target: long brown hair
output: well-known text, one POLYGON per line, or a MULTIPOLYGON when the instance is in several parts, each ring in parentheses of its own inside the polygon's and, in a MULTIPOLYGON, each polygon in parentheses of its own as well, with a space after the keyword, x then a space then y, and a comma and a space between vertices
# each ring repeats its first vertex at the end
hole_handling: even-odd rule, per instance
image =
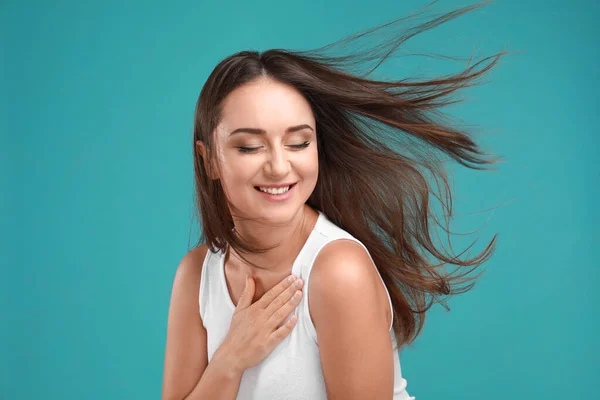
MULTIPOLYGON (((484 2, 443 14, 395 35, 391 39, 367 50, 340 56, 326 55, 333 46, 349 44, 384 27, 393 27, 407 18, 402 18, 313 51, 293 51, 278 49, 263 51, 241 51, 222 60, 211 73, 200 94, 196 108, 193 143, 197 208, 201 212, 202 232, 200 243, 205 242, 212 251, 224 251, 229 244, 239 254, 262 251, 243 241, 233 229, 233 221, 220 180, 209 177, 215 151, 212 134, 220 121, 221 103, 227 95, 239 86, 264 76, 295 87, 308 101, 315 116, 318 145, 319 178, 307 204, 323 213, 334 223, 361 241, 368 249, 390 293, 394 311, 394 330, 399 346, 411 343, 422 329, 426 312, 434 302, 444 303, 448 296, 469 290, 479 274, 471 273, 492 255, 496 242, 496 235, 477 256, 461 259, 463 253, 455 254, 434 243, 435 226, 441 226, 447 233, 452 213, 452 195, 444 163, 446 156, 471 169, 487 169, 498 160, 483 152, 469 134, 438 110, 458 101, 450 96, 458 90, 478 83, 478 79, 496 65, 505 51, 483 59, 458 73, 427 80, 377 80, 366 77, 411 37, 488 3, 484 2), (376 62, 375 68, 363 75, 349 72, 350 68, 363 66, 369 62, 376 62), (440 222, 431 204, 432 197, 440 201, 445 223, 440 222), (207 149, 205 161, 197 148, 197 141, 202 141, 207 149), (446 265, 454 266, 450 272, 446 265)), ((423 14, 422 10, 409 18, 423 14)))

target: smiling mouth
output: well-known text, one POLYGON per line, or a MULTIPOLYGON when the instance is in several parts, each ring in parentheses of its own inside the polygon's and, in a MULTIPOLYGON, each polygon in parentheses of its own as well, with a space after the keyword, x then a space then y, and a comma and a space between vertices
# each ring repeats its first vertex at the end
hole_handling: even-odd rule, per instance
MULTIPOLYGON (((282 191, 282 189, 285 189, 285 187, 281 188, 270 188, 269 191, 263 190, 258 186, 254 186, 255 190, 265 193, 270 194, 282 194, 286 193, 293 188, 296 184, 297 183, 294 183, 287 187, 287 189, 282 191)), ((265 189, 265 187, 262 188, 265 189)))

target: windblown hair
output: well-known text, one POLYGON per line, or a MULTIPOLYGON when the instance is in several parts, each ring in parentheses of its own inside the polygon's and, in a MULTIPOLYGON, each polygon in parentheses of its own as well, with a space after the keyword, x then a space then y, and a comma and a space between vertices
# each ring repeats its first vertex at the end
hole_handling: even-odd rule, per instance
POLYGON ((399 346, 412 343, 421 331, 426 311, 436 302, 444 304, 444 298, 469 290, 480 273, 471 273, 492 256, 497 238, 496 234, 482 252, 471 258, 456 254, 434 243, 435 227, 440 226, 450 235, 448 227, 452 214, 452 197, 444 157, 472 169, 490 169, 498 160, 483 152, 469 133, 458 127, 438 109, 460 101, 451 97, 456 91, 473 85, 500 60, 505 51, 483 59, 458 73, 427 80, 405 79, 391 81, 371 79, 366 77, 411 37, 485 4, 480 3, 443 14, 402 32, 368 50, 340 56, 326 54, 333 46, 350 44, 385 27, 393 27, 407 18, 402 18, 313 51, 294 51, 275 49, 262 52, 243 51, 223 59, 211 73, 202 90, 197 103, 193 136, 196 197, 197 207, 201 214, 202 232, 201 243, 205 242, 212 251, 223 251, 230 245, 239 255, 264 251, 245 242, 236 234, 224 191, 218 179, 211 179, 196 145, 198 140, 206 144, 208 165, 214 160, 215 148, 213 133, 220 121, 222 100, 235 89, 258 78, 265 77, 293 86, 307 99, 315 116, 318 148, 319 178, 307 204, 325 214, 331 221, 357 238, 367 247, 390 293, 394 311, 394 330, 399 346), (363 75, 349 72, 350 68, 374 61, 378 62, 371 71, 363 75), (443 211, 444 225, 436 216, 430 200, 439 199, 443 211))

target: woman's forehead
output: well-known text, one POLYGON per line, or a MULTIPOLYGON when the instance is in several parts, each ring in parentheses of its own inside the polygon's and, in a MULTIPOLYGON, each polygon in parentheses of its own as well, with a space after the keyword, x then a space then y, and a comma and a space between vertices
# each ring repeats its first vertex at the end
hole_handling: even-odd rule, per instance
POLYGON ((221 119, 220 130, 230 133, 239 128, 255 128, 264 130, 268 132, 273 131, 283 133, 290 125, 309 124, 314 128, 314 118, 310 105, 300 92, 291 86, 270 80, 261 80, 257 82, 251 82, 240 87, 231 92, 223 102, 221 119))

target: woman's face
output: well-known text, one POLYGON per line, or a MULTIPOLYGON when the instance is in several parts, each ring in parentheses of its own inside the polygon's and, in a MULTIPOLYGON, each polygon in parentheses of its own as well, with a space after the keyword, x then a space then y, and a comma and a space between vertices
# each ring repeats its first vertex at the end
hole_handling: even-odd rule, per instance
POLYGON ((302 208, 315 188, 318 176, 318 158, 315 120, 309 103, 294 87, 266 78, 259 78, 232 91, 225 99, 222 105, 222 119, 216 130, 217 157, 220 167, 219 177, 230 205, 232 214, 247 217, 274 224, 287 222, 302 208), (291 184, 287 193, 268 194, 259 189, 269 190, 276 186, 286 185, 278 191, 284 191, 291 184))

